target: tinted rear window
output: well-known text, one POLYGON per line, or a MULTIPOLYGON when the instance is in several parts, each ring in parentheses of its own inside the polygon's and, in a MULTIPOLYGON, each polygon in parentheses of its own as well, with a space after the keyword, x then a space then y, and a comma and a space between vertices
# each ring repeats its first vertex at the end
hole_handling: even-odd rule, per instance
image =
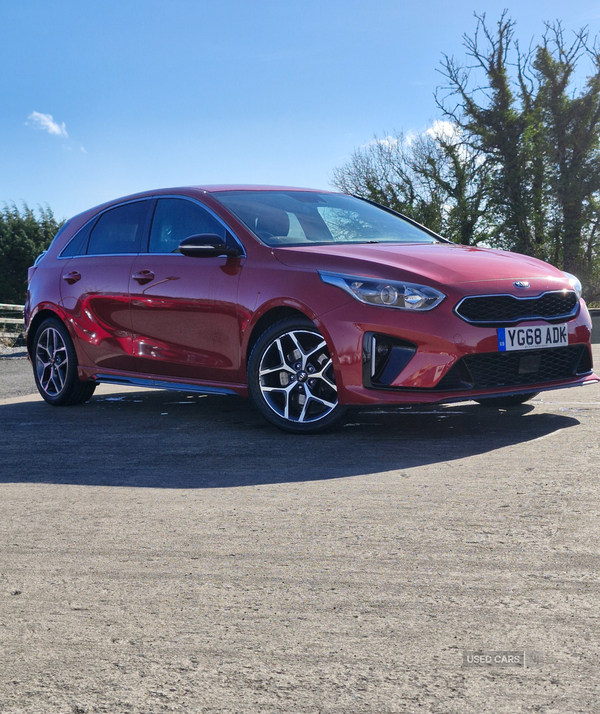
POLYGON ((142 201, 119 206, 109 210, 102 214, 93 229, 90 238, 87 253, 92 255, 107 254, 140 253, 141 240, 148 203, 148 201, 142 201))

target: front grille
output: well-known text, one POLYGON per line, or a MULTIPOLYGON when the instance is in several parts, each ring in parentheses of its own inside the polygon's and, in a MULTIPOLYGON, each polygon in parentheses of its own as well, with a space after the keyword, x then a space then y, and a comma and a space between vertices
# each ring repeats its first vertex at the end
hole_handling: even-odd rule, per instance
POLYGON ((456 306, 455 311, 457 315, 467 322, 483 326, 498 326, 514 324, 524 320, 543 319, 550 322, 561 321, 573 317, 576 313, 579 301, 575 292, 564 290, 560 291, 547 292, 537 297, 525 298, 520 298, 510 295, 473 296, 465 298, 456 306))
POLYGON ((544 384, 564 380, 587 373, 591 370, 591 365, 589 351, 586 345, 574 345, 574 346, 510 352, 499 352, 468 355, 460 359, 449 371, 436 387, 436 391, 450 391, 460 389, 479 389, 513 387, 534 384, 544 384))

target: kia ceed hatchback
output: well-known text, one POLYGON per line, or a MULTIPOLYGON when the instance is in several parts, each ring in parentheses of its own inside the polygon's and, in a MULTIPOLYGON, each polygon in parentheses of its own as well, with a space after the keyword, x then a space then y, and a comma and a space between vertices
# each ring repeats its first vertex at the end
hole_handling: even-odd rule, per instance
POLYGON ((591 323, 578 279, 534 258, 502 251, 456 245, 387 208, 344 194, 296 188, 211 186, 149 191, 107 203, 70 219, 30 271, 26 306, 27 346, 39 392, 50 405, 86 403, 99 382, 251 397, 261 413, 275 426, 298 433, 316 432, 334 425, 348 406, 394 405, 474 400, 482 404, 505 406, 521 404, 539 391, 595 383, 590 345, 591 323))

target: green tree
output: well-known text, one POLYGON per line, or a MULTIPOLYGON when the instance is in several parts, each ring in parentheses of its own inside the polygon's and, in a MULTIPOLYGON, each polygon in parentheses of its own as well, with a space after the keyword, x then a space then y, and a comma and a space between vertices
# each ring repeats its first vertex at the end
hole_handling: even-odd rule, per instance
POLYGON ((587 28, 580 30, 570 42, 566 41, 561 23, 547 24, 541 43, 523 53, 515 36, 515 24, 504 12, 493 32, 486 23, 485 15, 477 16, 477 26, 473 37, 464 36, 464 44, 472 65, 466 66, 444 56, 442 71, 448 83, 436 95, 438 105, 447 117, 462 128, 474 148, 485 154, 492 167, 490 175, 490 206, 499 220, 492 239, 497 245, 549 260, 584 279, 589 297, 594 291, 598 260, 597 211, 600 194, 600 55, 596 44, 590 44, 587 28), (584 58, 588 61, 591 72, 582 88, 578 89, 574 77, 584 58))
POLYGON ((591 41, 586 27, 567 40, 560 22, 546 24, 543 38, 523 51, 515 34, 515 24, 504 12, 495 26, 488 26, 485 15, 476 16, 475 32, 463 37, 467 58, 463 62, 443 55, 441 71, 446 83, 435 92, 435 100, 444 118, 419 137, 409 139, 401 133, 372 142, 354 152, 347 164, 334 170, 333 184, 339 189, 375 200, 406 214, 451 239, 464 244, 486 244, 539 257, 581 277, 587 299, 600 299, 600 44, 591 41), (445 125, 450 131, 435 131, 445 125))
POLYGON ((27 282, 27 268, 33 264, 36 257, 49 246, 62 224, 56 220, 50 208, 38 208, 38 215, 25 204, 20 211, 14 204, 6 205, 0 212, 0 303, 23 304, 26 298, 27 282))

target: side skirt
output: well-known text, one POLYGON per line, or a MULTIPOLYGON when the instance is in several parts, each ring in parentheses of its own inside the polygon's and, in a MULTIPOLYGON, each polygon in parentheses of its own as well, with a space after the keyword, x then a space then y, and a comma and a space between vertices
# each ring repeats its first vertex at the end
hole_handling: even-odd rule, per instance
POLYGON ((115 384, 155 389, 162 389, 174 391, 194 392, 194 393, 237 396, 237 392, 226 388, 220 387, 204 386, 202 385, 167 381, 148 378, 118 376, 100 373, 93 375, 92 379, 99 383, 115 384))

